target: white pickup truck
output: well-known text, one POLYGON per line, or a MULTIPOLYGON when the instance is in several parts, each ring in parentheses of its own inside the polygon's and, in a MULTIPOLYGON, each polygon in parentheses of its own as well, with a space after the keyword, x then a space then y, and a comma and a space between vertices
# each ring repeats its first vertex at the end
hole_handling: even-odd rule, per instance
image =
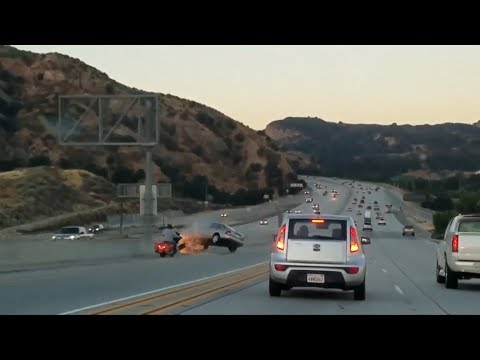
POLYGON ((437 250, 436 279, 437 283, 445 283, 446 287, 454 289, 458 287, 458 279, 465 279, 480 278, 480 214, 463 215, 459 215, 450 220, 445 232, 444 239, 440 241, 437 250))

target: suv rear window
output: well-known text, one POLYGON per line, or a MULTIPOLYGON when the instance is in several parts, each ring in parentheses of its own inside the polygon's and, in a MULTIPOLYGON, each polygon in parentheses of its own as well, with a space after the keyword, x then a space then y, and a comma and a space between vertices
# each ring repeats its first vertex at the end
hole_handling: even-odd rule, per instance
POLYGON ((289 224, 288 238, 291 239, 316 240, 320 239, 331 240, 338 240, 345 241, 347 238, 347 220, 332 220, 322 219, 323 222, 319 222, 315 223, 314 221, 318 221, 320 219, 290 219, 289 224))
POLYGON ((477 220, 466 220, 460 221, 458 228, 458 231, 461 232, 480 232, 480 219, 475 219, 477 220))

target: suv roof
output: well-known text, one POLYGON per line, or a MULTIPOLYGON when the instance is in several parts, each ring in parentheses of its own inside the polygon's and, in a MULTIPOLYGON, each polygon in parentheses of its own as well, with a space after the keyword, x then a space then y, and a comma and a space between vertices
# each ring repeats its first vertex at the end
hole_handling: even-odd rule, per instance
POLYGON ((322 218, 334 220, 348 220, 351 218, 350 216, 342 215, 325 214, 321 214, 320 216, 317 214, 311 214, 306 213, 296 214, 288 213, 290 214, 286 214, 286 218, 299 219, 320 218, 322 218))

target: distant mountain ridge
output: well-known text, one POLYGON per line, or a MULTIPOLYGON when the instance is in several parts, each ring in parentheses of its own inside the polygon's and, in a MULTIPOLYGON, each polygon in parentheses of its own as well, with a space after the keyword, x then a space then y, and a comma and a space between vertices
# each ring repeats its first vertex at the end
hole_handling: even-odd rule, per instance
MULTIPOLYGON (((380 125, 333 123, 317 118, 290 117, 272 122, 265 129, 266 134, 274 140, 281 150, 301 152, 313 158, 321 174, 335 176, 360 176, 366 179, 383 180, 393 176, 417 170, 444 171, 475 171, 480 169, 480 128, 478 122, 474 124, 448 123, 436 125, 380 125)), ((297 171, 302 171, 301 167, 294 165, 297 171)))

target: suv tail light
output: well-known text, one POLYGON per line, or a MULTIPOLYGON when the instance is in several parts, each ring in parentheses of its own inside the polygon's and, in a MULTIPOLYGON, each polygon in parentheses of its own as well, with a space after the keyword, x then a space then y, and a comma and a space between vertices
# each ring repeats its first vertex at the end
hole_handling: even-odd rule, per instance
POLYGON ((453 235, 452 242, 452 252, 458 252, 458 247, 459 243, 458 239, 458 235, 453 235))
POLYGON ((279 233, 277 237, 276 246, 278 250, 285 250, 285 237, 286 225, 283 225, 280 229, 279 233))
POLYGON ((360 246, 359 247, 359 243, 357 233, 355 227, 351 226, 350 227, 350 252, 352 252, 353 253, 358 251, 360 246))
POLYGON ((227 230, 226 233, 226 235, 230 235, 233 233, 229 230, 227 230))

